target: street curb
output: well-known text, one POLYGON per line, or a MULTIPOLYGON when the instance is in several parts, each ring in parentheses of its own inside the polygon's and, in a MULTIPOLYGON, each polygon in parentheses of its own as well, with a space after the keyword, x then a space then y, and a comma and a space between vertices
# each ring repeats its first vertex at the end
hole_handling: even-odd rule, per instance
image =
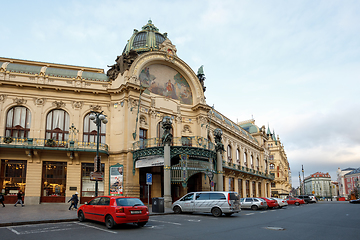
MULTIPOLYGON (((50 223, 65 222, 78 221, 78 219, 77 218, 73 218, 71 219, 66 219, 48 220, 34 221, 20 222, 4 223, 0 223, 0 227, 18 226, 24 225, 39 224, 46 223, 50 223)), ((172 214, 173 214, 173 212, 169 212, 167 213, 150 213, 149 216, 167 215, 172 214)))

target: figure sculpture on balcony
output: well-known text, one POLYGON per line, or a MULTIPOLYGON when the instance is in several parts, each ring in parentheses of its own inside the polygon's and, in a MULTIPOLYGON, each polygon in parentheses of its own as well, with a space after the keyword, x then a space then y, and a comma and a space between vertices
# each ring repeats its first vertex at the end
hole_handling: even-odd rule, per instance
POLYGON ((214 134, 216 146, 215 147, 216 151, 225 151, 224 146, 221 141, 222 141, 222 130, 218 128, 214 130, 214 134))
POLYGON ((164 131, 164 132, 162 136, 162 141, 163 145, 170 144, 171 144, 173 136, 171 132, 172 126, 172 120, 169 116, 165 116, 162 121, 162 127, 164 131))

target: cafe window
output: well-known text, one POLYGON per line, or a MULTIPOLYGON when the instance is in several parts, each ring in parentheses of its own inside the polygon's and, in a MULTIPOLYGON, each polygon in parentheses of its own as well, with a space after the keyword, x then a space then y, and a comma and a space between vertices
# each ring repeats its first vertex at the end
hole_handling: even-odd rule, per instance
POLYGON ((262 197, 261 186, 261 182, 259 182, 258 185, 258 196, 261 197, 262 197))
MULTIPOLYGON (((94 172, 94 163, 82 163, 82 182, 81 193, 81 197, 94 197, 95 195, 95 181, 91 181, 90 178, 90 173, 93 172, 94 172)), ((98 195, 100 196, 104 195, 104 181, 98 181, 98 195)), ((101 169, 103 170, 105 168, 105 164, 102 163, 101 169)))
POLYGON ((256 184, 254 180, 252 183, 253 197, 256 197, 256 184))
POLYGON ((245 184, 246 182, 246 197, 250 197, 250 185, 249 180, 246 180, 245 184))
POLYGON ((68 113, 63 110, 53 110, 49 112, 47 116, 46 127, 46 133, 45 138, 48 139, 52 139, 60 141, 67 141, 69 136, 69 126, 70 118, 68 113))
POLYGON ((43 189, 42 196, 65 196, 66 184, 67 167, 67 163, 65 162, 43 162, 43 179, 42 177, 43 189))
POLYGON ((19 106, 10 109, 7 114, 6 123, 5 133, 6 137, 23 138, 28 138, 29 136, 30 127, 31 121, 31 115, 30 110, 25 107, 19 106))
POLYGON ((242 184, 242 179, 238 179, 238 192, 241 198, 243 195, 243 191, 242 193, 243 189, 242 184))
POLYGON ((5 191, 4 195, 16 195, 20 189, 23 193, 25 192, 26 178, 26 161, 16 160, 2 160, 1 162, 0 181, 0 191, 4 190, 5 191))
POLYGON ((229 180, 229 191, 235 191, 234 188, 234 178, 230 177, 229 180))
MULTIPOLYGON (((97 142, 97 127, 93 120, 90 120, 90 115, 93 113, 89 113, 85 116, 84 121, 83 140, 85 142, 97 142)), ((101 122, 99 130, 99 143, 104 143, 105 145, 106 135, 106 124, 101 121, 99 122, 101 122)))

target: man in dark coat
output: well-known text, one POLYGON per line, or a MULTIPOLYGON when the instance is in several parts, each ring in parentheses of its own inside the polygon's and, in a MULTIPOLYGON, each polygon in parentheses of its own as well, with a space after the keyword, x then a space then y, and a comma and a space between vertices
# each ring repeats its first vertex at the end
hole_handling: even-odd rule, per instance
POLYGON ((4 200, 4 196, 3 193, 0 193, 0 202, 3 206, 4 207, 5 207, 4 202, 5 198, 4 200))
POLYGON ((78 192, 76 192, 71 198, 68 202, 71 202, 71 204, 69 208, 70 211, 72 207, 73 205, 75 209, 77 209, 77 205, 79 200, 78 197, 78 192))
POLYGON ((17 199, 18 199, 14 206, 16 207, 16 206, 19 202, 22 206, 23 207, 24 206, 22 200, 23 195, 21 190, 20 190, 17 195, 17 199))

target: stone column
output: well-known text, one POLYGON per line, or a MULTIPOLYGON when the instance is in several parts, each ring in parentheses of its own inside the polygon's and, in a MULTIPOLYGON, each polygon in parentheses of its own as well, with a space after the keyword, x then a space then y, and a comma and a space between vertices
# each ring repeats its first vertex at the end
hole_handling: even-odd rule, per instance
POLYGON ((216 182, 217 180, 216 189, 218 191, 223 191, 223 170, 222 163, 223 165, 222 157, 222 153, 224 150, 224 146, 221 141, 222 141, 222 130, 218 128, 214 130, 215 142, 216 144, 215 148, 217 153, 217 177, 216 182))
POLYGON ((164 147, 164 204, 166 208, 170 208, 172 204, 171 189, 171 170, 170 151, 170 145, 168 144, 167 143, 164 147))
POLYGON ((162 127, 164 131, 162 138, 162 142, 164 145, 164 204, 165 208, 170 208, 172 204, 171 189, 171 162, 170 145, 172 141, 172 133, 171 135, 172 122, 171 118, 167 116, 165 116, 162 121, 162 127))

